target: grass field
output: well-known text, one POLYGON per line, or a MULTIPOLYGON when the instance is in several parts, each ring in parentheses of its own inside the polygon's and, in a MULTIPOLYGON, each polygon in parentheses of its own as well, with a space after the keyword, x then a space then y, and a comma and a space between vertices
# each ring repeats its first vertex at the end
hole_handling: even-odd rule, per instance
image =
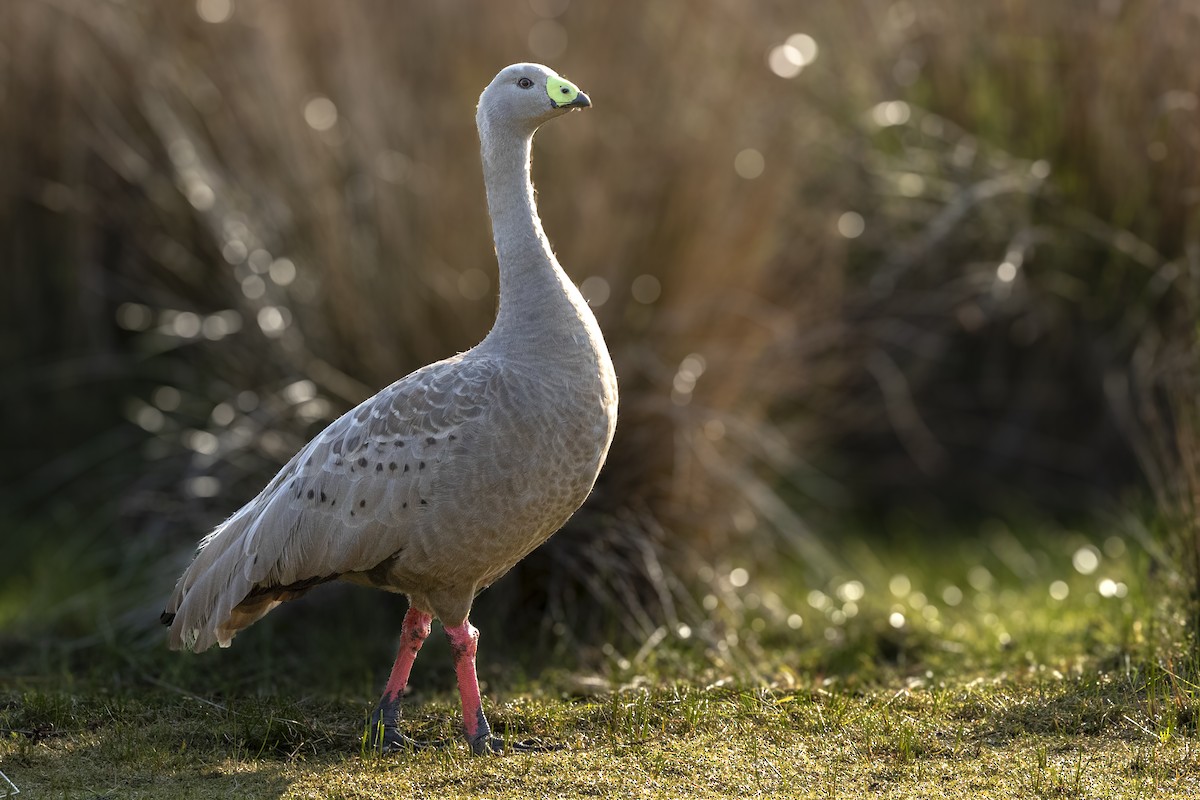
POLYGON ((380 643, 347 643, 345 634, 326 624, 297 638, 288 625, 304 626, 317 612, 311 605, 245 632, 232 650, 190 658, 109 643, 64 654, 16 637, 0 697, 0 769, 29 797, 99 798, 641 797, 746 796, 815 797, 1195 797, 1200 790, 1200 701, 1193 664, 1169 643, 1178 621, 1155 607, 1163 598, 1146 580, 1147 553, 1125 535, 1016 535, 997 523, 966 543, 894 541, 841 554, 856 570, 825 582, 759 579, 750 569, 701 602, 713 622, 662 632, 644 646, 598 653, 521 660, 485 631, 481 653, 486 707, 498 733, 559 746, 550 752, 473 759, 457 737, 457 705, 446 647, 436 635, 422 655, 404 714, 410 735, 443 747, 382 757, 364 751, 361 733, 387 662, 366 663, 380 643))
MULTIPOLYGON (((359 755, 360 706, 348 702, 239 698, 220 708, 163 691, 82 687, 75 694, 47 688, 27 689, 9 698, 6 716, 25 726, 4 745, 5 770, 31 797, 326 797, 655 797, 730 796, 857 797, 866 795, 944 797, 1195 797, 1200 785, 1200 759, 1191 733, 1150 712, 1141 676, 1073 675, 1037 670, 993 678, 901 681, 857 689, 835 684, 786 689, 684 681, 620 687, 593 697, 535 691, 504 694, 492 717, 518 739, 533 735, 565 745, 557 752, 471 759, 464 746, 384 757, 359 755)), ((449 738, 454 704, 441 695, 410 711, 413 729, 420 734, 449 738)))

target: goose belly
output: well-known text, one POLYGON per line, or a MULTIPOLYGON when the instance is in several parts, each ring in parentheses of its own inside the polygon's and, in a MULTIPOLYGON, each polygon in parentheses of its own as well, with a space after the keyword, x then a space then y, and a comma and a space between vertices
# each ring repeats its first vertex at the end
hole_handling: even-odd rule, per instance
POLYGON ((505 425, 481 426, 460 436, 432 477, 429 505, 415 538, 413 551, 393 562, 387 583, 399 591, 420 592, 461 587, 472 592, 490 584, 558 530, 585 501, 603 464, 613 433, 616 411, 600 401, 583 410, 556 404, 529 407, 505 418, 505 425))

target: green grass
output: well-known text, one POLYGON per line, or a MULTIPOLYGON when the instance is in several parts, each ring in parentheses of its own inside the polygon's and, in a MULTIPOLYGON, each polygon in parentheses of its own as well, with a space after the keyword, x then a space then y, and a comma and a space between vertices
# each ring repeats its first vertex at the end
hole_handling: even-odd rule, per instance
POLYGON ((436 635, 418 662, 415 693, 405 703, 405 728, 414 738, 444 742, 440 749, 378 757, 361 748, 362 729, 387 663, 364 641, 348 647, 343 625, 314 633, 310 606, 244 633, 233 650, 192 658, 103 646, 63 656, 28 657, 0 683, 0 768, 28 797, 123 798, 625 797, 764 796, 793 797, 1195 797, 1200 790, 1200 700, 1193 661, 1183 648, 1166 646, 1179 622, 1156 607, 1143 552, 1125 539, 1052 531, 1019 538, 995 523, 965 543, 901 537, 890 545, 851 544, 842 555, 855 570, 817 581, 797 575, 747 576, 712 576, 713 595, 700 598, 712 622, 663 632, 658 646, 577 658, 575 666, 539 668, 504 653, 503 637, 485 632, 481 652, 486 708, 497 732, 516 740, 534 737, 563 747, 554 752, 473 759, 457 735, 457 705, 447 650, 436 635), (276 659, 273 671, 258 663, 270 650, 276 659), (303 637, 288 629, 299 618, 303 637))
POLYGON ((359 753, 362 705, 313 699, 239 698, 220 708, 164 690, 28 688, 7 694, 4 713, 7 738, 1 750, 5 772, 32 797, 214 797, 647 796, 884 796, 1193 797, 1200 784, 1200 759, 1195 746, 1195 706, 1152 715, 1141 681, 1091 675, 1072 677, 1033 671, 987 679, 906 682, 859 691, 836 687, 770 688, 681 682, 618 687, 593 697, 542 690, 503 695, 489 706, 497 728, 516 738, 535 736, 566 745, 558 752, 475 759, 453 737, 454 704, 443 694, 406 709, 413 734, 455 742, 445 749, 381 757, 359 753))

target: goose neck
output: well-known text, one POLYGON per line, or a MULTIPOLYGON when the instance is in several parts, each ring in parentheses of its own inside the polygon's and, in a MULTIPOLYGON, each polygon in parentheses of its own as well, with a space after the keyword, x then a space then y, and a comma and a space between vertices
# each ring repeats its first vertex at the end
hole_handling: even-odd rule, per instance
POLYGON ((487 199, 499 269, 500 299, 496 325, 492 333, 521 338, 521 330, 536 334, 562 319, 577 318, 571 300, 574 288, 554 257, 537 212, 534 190, 530 175, 531 135, 502 135, 482 136, 482 158, 487 199))
POLYGON ((506 273, 523 266, 545 267, 552 256, 547 239, 538 216, 530 172, 531 136, 501 136, 498 141, 485 141, 482 150, 487 203, 492 224, 495 247, 500 266, 502 284, 506 273))

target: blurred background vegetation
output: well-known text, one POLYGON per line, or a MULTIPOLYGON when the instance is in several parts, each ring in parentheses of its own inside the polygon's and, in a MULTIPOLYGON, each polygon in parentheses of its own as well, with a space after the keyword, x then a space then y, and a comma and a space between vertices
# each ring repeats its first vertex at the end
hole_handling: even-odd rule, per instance
MULTIPOLYGON (((610 461, 583 512, 480 602, 480 622, 575 647, 623 634, 634 641, 742 612, 738 590, 759 580, 854 575, 844 543, 905 536, 919 548, 1026 520, 1142 530, 1166 595, 1195 600, 1198 586, 1200 210, 1200 11, 1183 0, 856 0, 805 2, 517 0, 497 3, 282 0, 9 0, 0 6, 0 441, 1 651, 111 641, 161 646, 156 609, 204 532, 243 503, 310 436, 351 405, 407 371, 475 344, 493 321, 496 282, 472 113, 479 92, 501 66, 521 59, 546 62, 586 89, 596 106, 541 133, 533 162, 544 222, 561 260, 595 306, 622 380, 622 416, 610 461)), ((404 603, 345 589, 336 606, 394 627, 404 603)))

